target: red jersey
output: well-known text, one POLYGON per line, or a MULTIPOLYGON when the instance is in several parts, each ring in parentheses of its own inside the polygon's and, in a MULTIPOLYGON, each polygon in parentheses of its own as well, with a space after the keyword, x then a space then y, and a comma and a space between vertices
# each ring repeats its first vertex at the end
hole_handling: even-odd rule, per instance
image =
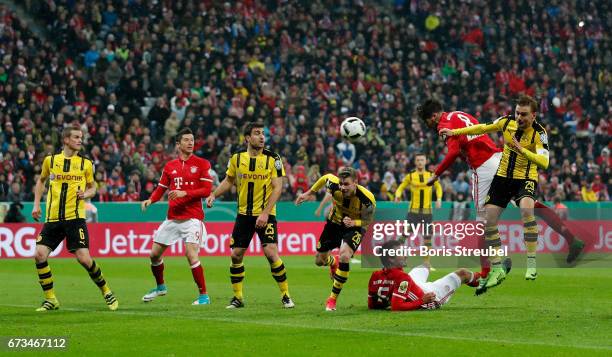
MULTIPOLYGON (((448 148, 448 153, 435 170, 435 174, 439 176, 453 163, 458 156, 462 157, 472 169, 478 168, 494 154, 503 151, 496 146, 491 138, 484 133, 479 135, 467 135, 451 136, 446 139, 446 144, 448 148)), ((479 124, 478 120, 469 114, 458 111, 447 113, 442 113, 438 126, 438 131, 444 128, 455 129, 467 127, 479 124)))
POLYGON ((413 310, 421 308, 426 309, 433 309, 439 306, 437 303, 424 304, 422 299, 424 292, 401 267, 400 268, 386 269, 376 271, 372 273, 368 286, 368 305, 369 309, 385 309, 389 308, 394 311, 400 311, 413 310))
POLYGON ((181 190, 187 192, 186 196, 169 201, 169 205, 167 219, 176 220, 196 219, 203 220, 204 216, 202 205, 202 198, 206 197, 210 194, 212 187, 212 179, 209 173, 211 166, 208 160, 192 155, 187 160, 175 159, 170 161, 165 165, 158 185, 150 198, 152 202, 158 201, 166 190, 181 190))

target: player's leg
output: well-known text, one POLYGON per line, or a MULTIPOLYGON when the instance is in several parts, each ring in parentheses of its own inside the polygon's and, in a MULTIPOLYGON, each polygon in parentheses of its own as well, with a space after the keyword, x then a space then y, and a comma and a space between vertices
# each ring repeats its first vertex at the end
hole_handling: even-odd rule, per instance
POLYGON ((318 266, 329 266, 330 270, 330 278, 333 280, 339 265, 339 255, 330 255, 330 251, 340 246, 341 240, 340 234, 341 236, 340 226, 327 221, 317 244, 317 252, 315 256, 315 264, 318 266))
POLYGON ((569 252, 566 260, 568 264, 573 263, 581 253, 585 245, 583 241, 577 238, 569 228, 557 214, 556 212, 549 207, 538 201, 535 201, 535 215, 545 221, 549 227, 558 233, 567 241, 569 248, 569 252))
POLYGON ((245 268, 243 262, 244 255, 248 247, 255 232, 255 227, 256 217, 238 214, 236 218, 232 233, 232 236, 230 240, 231 256, 230 276, 233 292, 233 296, 230 304, 225 307, 229 309, 244 307, 243 296, 243 282, 245 275, 245 268))
POLYGON ((53 286, 53 279, 51 270, 48 264, 48 257, 52 251, 56 248, 59 243, 54 243, 52 237, 50 236, 51 230, 48 223, 47 223, 38 237, 34 256, 40 285, 43 291, 45 299, 40 307, 35 311, 40 311, 57 310, 59 307, 59 302, 56 297, 53 286))
POLYGON ((451 298, 462 283, 467 282, 470 274, 472 273, 466 269, 460 269, 432 282, 424 285, 424 291, 428 290, 432 292, 436 295, 436 302, 430 305, 430 308, 437 308, 449 302, 451 298))
POLYGON ((210 299, 207 293, 203 267, 202 266, 199 257, 199 253, 202 241, 206 236, 206 230, 203 222, 198 219, 192 219, 180 223, 180 239, 185 241, 185 255, 189 263, 194 281, 198 287, 199 295, 197 299, 191 304, 196 305, 206 305, 210 304, 210 299))
MULTIPOLYGON (((487 204, 485 207, 485 237, 486 247, 498 251, 501 249, 501 241, 497 225, 499 217, 505 208, 492 204, 487 204)), ((476 294, 478 295, 486 291, 486 289, 499 285, 505 278, 505 272, 502 263, 502 257, 499 255, 495 255, 489 258, 491 265, 491 270, 487 276, 480 279, 476 294)))
POLYGON ((273 279, 276 281, 279 287, 281 298, 281 302, 284 308, 293 308, 294 304, 290 296, 288 285, 286 270, 285 266, 278 253, 278 249, 277 245, 278 239, 277 223, 275 215, 270 215, 266 226, 260 229, 256 229, 259 238, 265 255, 268 261, 273 279))
MULTIPOLYGON (((472 194, 476 207, 476 221, 486 227, 486 221, 485 202, 490 189, 501 158, 501 153, 497 153, 475 170, 473 171, 472 178, 472 194)), ((482 254, 479 258, 480 259, 481 271, 480 273, 481 277, 486 277, 490 271, 491 265, 489 258, 482 254)), ((482 250, 487 247, 485 234, 477 236, 479 248, 482 250)))
POLYGON ((524 239, 527 250, 527 270, 525 276, 526 280, 535 280, 537 276, 536 263, 536 257, 538 238, 538 229, 534 214, 535 200, 531 197, 522 197, 519 201, 519 205, 524 228, 524 239))
POLYGON ((171 220, 165 220, 158 228, 154 235, 152 248, 150 254, 151 270, 156 282, 156 287, 150 290, 143 296, 142 301, 145 302, 149 302, 160 296, 165 296, 167 293, 167 289, 164 278, 164 271, 165 267, 162 256, 168 246, 174 243, 177 238, 177 225, 171 220))
POLYGON ((109 287, 104 277, 100 268, 95 261, 91 257, 88 248, 78 248, 74 253, 78 261, 88 272, 91 279, 99 288, 104 298, 106 303, 110 310, 117 310, 119 303, 109 287))
POLYGON ((200 247, 199 243, 185 242, 186 257, 189 263, 194 281, 198 287, 199 295, 197 299, 193 303, 193 305, 205 305, 210 304, 210 299, 207 293, 205 279, 204 275, 204 271, 199 258, 199 253, 200 247))
POLYGON ((423 264, 415 267, 411 269, 408 273, 413 280, 413 281, 419 285, 421 285, 427 282, 429 275, 430 271, 430 267, 427 265, 423 264))
POLYGON ((326 311, 334 311, 336 308, 336 301, 344 285, 348 280, 350 268, 350 261, 354 253, 359 247, 364 232, 360 228, 347 229, 342 235, 342 242, 339 253, 339 263, 338 268, 334 276, 334 280, 331 293, 327 301, 326 306, 326 311))
POLYGON ((276 243, 262 243, 263 247, 264 253, 269 263, 272 276, 277 283, 278 284, 281 296, 281 303, 284 308, 292 308, 295 306, 290 296, 289 291, 286 270, 284 264, 279 255, 277 245, 276 243))
POLYGON ((233 247, 231 251, 231 258, 230 275, 233 293, 233 297, 229 305, 225 308, 240 308, 244 307, 243 296, 243 282, 245 275, 245 269, 243 263, 244 255, 247 249, 238 247, 233 247))

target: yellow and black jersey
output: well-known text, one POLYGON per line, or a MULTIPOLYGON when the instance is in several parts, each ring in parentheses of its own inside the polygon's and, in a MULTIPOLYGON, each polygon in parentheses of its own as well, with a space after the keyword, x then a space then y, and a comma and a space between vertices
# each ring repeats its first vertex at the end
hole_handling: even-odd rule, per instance
POLYGON ((46 222, 51 222, 64 221, 81 218, 85 219, 85 202, 77 198, 78 189, 84 192, 88 183, 93 183, 94 169, 92 161, 81 156, 75 155, 67 159, 62 151, 61 153, 46 156, 42 165, 41 177, 43 181, 49 178, 49 187, 46 204, 46 222))
MULTIPOLYGON (((272 179, 285 176, 284 166, 279 155, 269 150, 265 149, 257 157, 251 157, 246 149, 242 149, 233 154, 228 163, 226 174, 231 177, 235 177, 238 195, 238 214, 253 216, 258 216, 266 206, 269 199, 272 193, 272 179)), ((276 205, 270 211, 270 215, 276 215, 276 205)))
POLYGON ((351 197, 345 197, 339 187, 339 178, 332 174, 326 174, 317 180, 310 190, 316 192, 325 187, 328 193, 332 194, 333 200, 333 208, 330 212, 328 218, 331 222, 342 225, 342 218, 348 217, 355 221, 356 226, 366 227, 372 221, 376 203, 374 195, 364 187, 360 185, 356 185, 356 193, 351 197))
POLYGON ((428 180, 432 177, 433 173, 429 171, 420 171, 414 170, 406 175, 394 194, 397 197, 402 197, 404 190, 409 187, 411 195, 409 211, 413 213, 432 213, 432 197, 433 189, 435 189, 436 197, 440 201, 442 197, 442 188, 439 181, 435 181, 433 187, 426 184, 428 180))
POLYGON ((549 158, 548 139, 547 134, 543 126, 535 120, 530 127, 525 130, 520 129, 513 115, 507 115, 499 118, 490 124, 481 124, 460 129, 453 130, 454 135, 467 134, 481 134, 498 131, 502 132, 505 143, 512 143, 513 136, 519 141, 522 148, 521 152, 516 151, 506 144, 505 144, 501 161, 496 175, 509 178, 538 180, 538 175, 537 168, 547 169, 549 158))

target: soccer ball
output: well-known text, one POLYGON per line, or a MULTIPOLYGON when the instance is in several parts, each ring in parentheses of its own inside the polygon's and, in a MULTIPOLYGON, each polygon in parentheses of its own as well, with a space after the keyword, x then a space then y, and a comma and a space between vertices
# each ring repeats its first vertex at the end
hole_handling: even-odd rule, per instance
POLYGON ((341 135, 345 138, 350 141, 355 141, 362 137, 366 134, 366 127, 364 123, 360 118, 354 117, 348 117, 341 123, 340 127, 341 135))

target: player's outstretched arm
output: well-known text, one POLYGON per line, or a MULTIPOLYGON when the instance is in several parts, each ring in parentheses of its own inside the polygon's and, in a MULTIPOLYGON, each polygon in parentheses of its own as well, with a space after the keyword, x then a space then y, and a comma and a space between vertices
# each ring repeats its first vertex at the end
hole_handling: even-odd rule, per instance
POLYGON ((329 180, 335 176, 331 174, 326 174, 318 179, 313 185, 310 189, 300 195, 296 198, 295 204, 298 205, 310 199, 311 196, 313 195, 326 185, 329 180))
POLYGON ((226 192, 234 185, 235 181, 235 177, 233 176, 226 175, 224 179, 214 191, 210 194, 206 200, 207 207, 210 208, 212 207, 215 200, 217 196, 223 195, 226 192))
POLYGON ((501 131, 499 124, 502 121, 498 121, 488 124, 479 124, 462 128, 454 129, 443 128, 438 132, 442 136, 471 135, 491 133, 492 132, 501 131))

